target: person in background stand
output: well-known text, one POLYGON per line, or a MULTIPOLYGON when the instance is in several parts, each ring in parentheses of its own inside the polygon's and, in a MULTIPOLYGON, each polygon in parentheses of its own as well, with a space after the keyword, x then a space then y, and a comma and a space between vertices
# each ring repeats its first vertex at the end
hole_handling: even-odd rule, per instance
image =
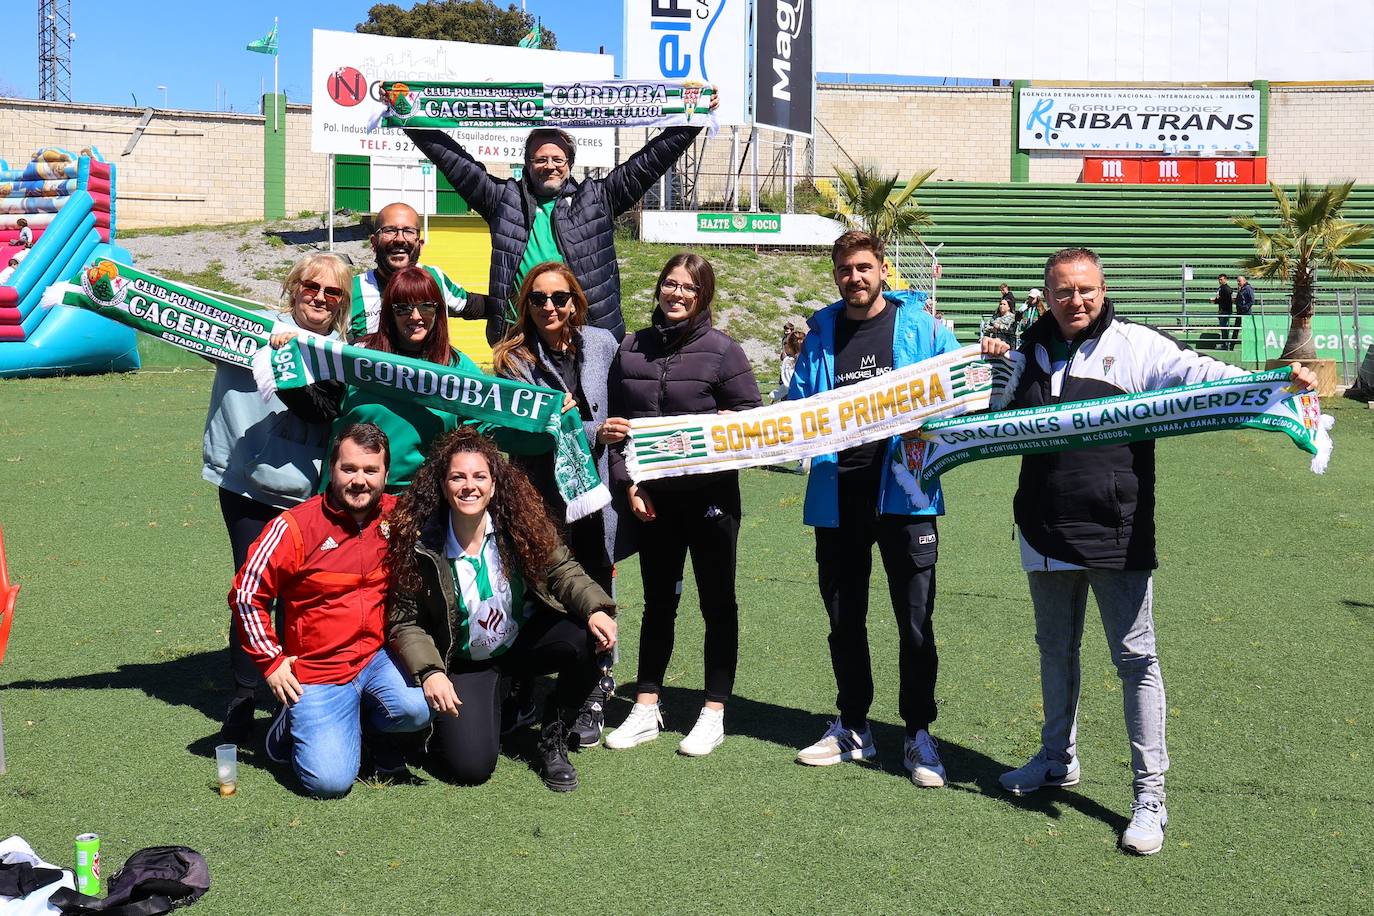
POLYGON ((1218 306, 1220 332, 1218 349, 1231 349, 1232 345, 1228 328, 1231 322, 1231 317, 1233 310, 1233 292, 1229 285, 1227 275, 1221 274, 1218 279, 1219 287, 1216 293, 1210 301, 1218 306))
MULTIPOLYGON (((627 493, 630 507, 640 523, 640 565, 644 594, 636 702, 623 724, 605 737, 606 748, 627 749, 657 738, 664 724, 659 701, 674 642, 675 621, 682 591, 685 562, 690 552, 705 629, 705 703, 694 726, 677 748, 685 756, 706 756, 724 741, 724 708, 732 693, 738 657, 739 611, 735 588, 741 498, 737 471, 675 477, 637 484, 629 479, 622 452, 614 451, 610 460, 613 485, 627 493)), ((611 414, 629 418, 740 411, 761 405, 750 362, 739 344, 712 325, 711 310, 716 278, 709 262, 695 254, 679 253, 668 260, 657 280, 651 325, 623 341, 610 376, 611 414)))
MULTIPOLYGON (((607 446, 623 441, 630 427, 626 419, 609 414, 608 377, 620 343, 609 331, 587 325, 587 300, 571 270, 561 262, 542 262, 526 273, 515 301, 515 321, 493 351, 493 367, 496 375, 565 392, 565 410, 574 405, 583 418, 584 430, 602 480, 609 481, 607 446)), ((620 510, 624 509, 623 494, 615 492, 612 504, 567 526, 564 538, 575 560, 606 593, 613 596, 614 563, 630 552, 618 544, 620 510)), ((537 455, 511 457, 512 462, 524 471, 539 492, 555 521, 564 519, 566 506, 557 489, 552 451, 537 455)), ((601 740, 611 658, 607 656, 599 660, 605 674, 582 707, 572 729, 582 747, 596 746, 601 740)))
POLYGON ((1234 348, 1239 339, 1245 318, 1252 314, 1255 296, 1254 289, 1249 283, 1245 276, 1238 276, 1235 300, 1236 312, 1235 325, 1231 337, 1231 347, 1234 348))

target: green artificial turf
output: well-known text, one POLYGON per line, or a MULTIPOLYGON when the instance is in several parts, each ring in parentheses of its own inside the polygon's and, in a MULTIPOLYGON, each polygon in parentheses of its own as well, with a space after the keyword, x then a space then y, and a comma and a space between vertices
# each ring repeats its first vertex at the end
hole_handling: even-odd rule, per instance
MULTIPOLYGON (((1086 628, 1080 746, 1085 781, 1078 789, 1013 799, 997 791, 997 775, 1035 752, 1040 714, 1031 614, 1012 536, 1010 501, 1018 465, 1013 458, 973 463, 949 475, 939 568, 940 718, 935 728, 952 781, 946 790, 916 790, 901 771, 894 632, 881 575, 874 579, 870 635, 875 651, 877 764, 808 769, 791 762, 795 749, 819 737, 835 699, 809 532, 800 525, 801 476, 760 470, 743 474, 746 513, 740 548, 741 662, 724 745, 707 759, 678 758, 673 749, 701 703, 701 627, 689 581, 665 701, 670 734, 630 752, 588 751, 575 757, 583 786, 567 796, 548 792, 526 762, 533 733, 516 741, 484 787, 359 785, 342 801, 308 801, 255 749, 241 755, 239 797, 221 800, 213 789, 213 746, 229 683, 225 648, 230 557, 213 486, 200 479, 200 437, 211 372, 152 373, 0 383, 0 514, 13 578, 23 586, 0 684, 9 772, 0 778, 0 836, 18 832, 49 860, 69 864, 77 833, 99 831, 107 875, 140 846, 183 843, 205 854, 214 882, 195 913, 706 912, 1369 912, 1374 906, 1370 644, 1374 634, 1374 410, 1334 400, 1336 451, 1330 472, 1318 478, 1284 436, 1248 431, 1196 435, 1160 444, 1160 570, 1155 608, 1169 701, 1169 833, 1164 851, 1149 860, 1126 857, 1115 846, 1130 800, 1120 688, 1094 620, 1086 628)), ((641 596, 636 561, 622 564, 623 646, 620 681, 633 679, 641 596)), ((613 724, 629 710, 623 697, 610 707, 613 724)))

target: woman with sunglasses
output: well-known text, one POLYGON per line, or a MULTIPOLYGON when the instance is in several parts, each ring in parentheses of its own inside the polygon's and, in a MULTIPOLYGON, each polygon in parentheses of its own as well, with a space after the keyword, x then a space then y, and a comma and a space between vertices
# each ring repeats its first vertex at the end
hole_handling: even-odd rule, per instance
MULTIPOLYGON (((357 341, 362 347, 475 372, 481 371, 471 359, 451 346, 441 291, 431 272, 415 265, 395 272, 382 292, 382 314, 379 330, 357 341)), ((456 415, 349 386, 343 395, 334 424, 336 432, 358 421, 376 424, 387 434, 390 442, 390 462, 386 490, 396 494, 406 489, 423 461, 431 443, 462 423, 456 415)), ((324 384, 310 387, 322 389, 324 384)))
MULTIPOLYGON (((629 421, 608 415, 608 377, 619 343, 611 332, 587 325, 587 299, 571 270, 562 262, 542 262, 531 268, 525 275, 515 301, 515 315, 504 339, 493 348, 493 364, 496 375, 561 391, 578 410, 602 480, 608 480, 607 445, 624 440, 629 421)), ((617 550, 618 512, 614 504, 567 526, 564 538, 575 560, 609 594, 613 594, 613 566, 629 551, 617 550)), ((566 506, 557 489, 552 453, 528 456, 512 455, 512 459, 530 478, 556 520, 564 518, 566 506)), ((600 744, 606 696, 600 683, 583 705, 573 729, 581 747, 600 744)), ((602 659, 603 666, 609 670, 609 659, 602 659)))
MULTIPOLYGON (((706 756, 724 741, 723 709, 732 692, 738 653, 738 607, 735 590, 736 552, 742 512, 737 471, 661 479, 636 486, 627 476, 622 453, 615 452, 610 460, 613 485, 624 490, 639 525, 640 566, 644 593, 636 703, 624 723, 604 739, 608 749, 626 749, 656 738, 664 724, 658 701, 673 647, 675 623, 686 559, 690 552, 705 629, 705 704, 694 727, 677 748, 687 756, 706 756)), ((651 326, 634 334, 621 345, 610 378, 611 414, 631 418, 738 411, 760 406, 759 390, 749 360, 738 343, 712 326, 711 309, 716 277, 710 264, 698 255, 683 252, 670 258, 658 277, 651 326)))
POLYGON ((613 649, 617 632, 614 601, 576 563, 562 544, 540 496, 523 473, 502 457, 494 443, 469 426, 442 437, 396 506, 387 562, 391 577, 388 634, 391 649, 410 672, 434 713, 434 744, 456 782, 470 786, 486 782, 496 767, 500 740, 500 687, 503 677, 529 678, 556 671, 556 686, 547 703, 539 746, 540 776, 549 789, 562 792, 577 789, 578 777, 568 758, 570 721, 597 677, 596 655, 613 649))
MULTIPOLYGON (((218 486, 220 507, 229 537, 236 571, 244 563, 248 549, 269 522, 286 509, 313 495, 319 484, 323 454, 329 441, 329 418, 290 397, 263 402, 249 368, 220 363, 216 368, 203 440, 203 478, 218 486)), ((293 337, 292 327, 340 339, 349 313, 351 270, 339 257, 325 252, 304 256, 292 267, 282 285, 283 300, 274 319, 279 331, 293 337)), ((251 737, 259 672, 242 648, 235 626, 230 625, 230 659, 236 689, 223 722, 222 737, 227 743, 245 744, 251 737)))

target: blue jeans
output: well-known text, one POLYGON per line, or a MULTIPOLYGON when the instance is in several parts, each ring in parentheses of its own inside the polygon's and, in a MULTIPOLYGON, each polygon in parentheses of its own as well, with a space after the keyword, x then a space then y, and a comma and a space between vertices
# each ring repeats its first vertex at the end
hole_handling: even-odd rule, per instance
POLYGON ((382 732, 407 732, 419 730, 429 724, 431 712, 419 687, 411 686, 385 649, 377 653, 349 684, 303 684, 301 698, 287 710, 287 723, 292 739, 292 766, 302 786, 311 796, 336 797, 348 793, 359 772, 362 742, 362 716, 366 715, 369 727, 382 732))
POLYGON ((1156 650, 1152 608, 1152 572, 1146 571, 1091 569, 1028 573, 1030 595, 1034 606, 1045 718, 1042 730, 1042 746, 1063 763, 1076 756, 1076 722, 1081 682, 1080 653, 1088 591, 1090 586, 1099 607, 1110 655, 1122 682, 1125 723, 1131 750, 1134 794, 1149 793, 1164 799, 1164 774, 1169 765, 1165 742, 1166 698, 1156 650))

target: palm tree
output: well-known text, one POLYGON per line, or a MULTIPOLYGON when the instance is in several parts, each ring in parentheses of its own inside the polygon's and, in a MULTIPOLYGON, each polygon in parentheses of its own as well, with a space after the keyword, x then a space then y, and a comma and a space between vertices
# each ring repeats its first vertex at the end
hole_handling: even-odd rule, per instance
POLYGON ((886 243, 899 236, 919 235, 920 229, 934 225, 934 219, 911 196, 934 173, 933 169, 912 178, 897 196, 893 197, 899 177, 896 173, 888 177, 880 176, 875 166, 856 165, 851 173, 835 168, 839 188, 825 191, 826 200, 819 209, 820 215, 839 221, 850 229, 858 229, 868 232, 886 243))
POLYGON ((1285 360, 1316 359, 1311 329, 1318 267, 1337 277, 1374 276, 1374 265, 1350 259, 1344 253, 1374 236, 1374 225, 1349 222, 1340 215, 1355 183, 1351 181, 1319 187, 1302 180, 1293 199, 1277 183, 1269 182, 1277 204, 1277 227, 1266 231, 1253 216, 1234 216, 1231 221, 1250 233, 1255 247, 1255 254, 1240 261, 1240 265, 1250 276, 1291 283, 1290 329, 1281 358, 1285 360))

